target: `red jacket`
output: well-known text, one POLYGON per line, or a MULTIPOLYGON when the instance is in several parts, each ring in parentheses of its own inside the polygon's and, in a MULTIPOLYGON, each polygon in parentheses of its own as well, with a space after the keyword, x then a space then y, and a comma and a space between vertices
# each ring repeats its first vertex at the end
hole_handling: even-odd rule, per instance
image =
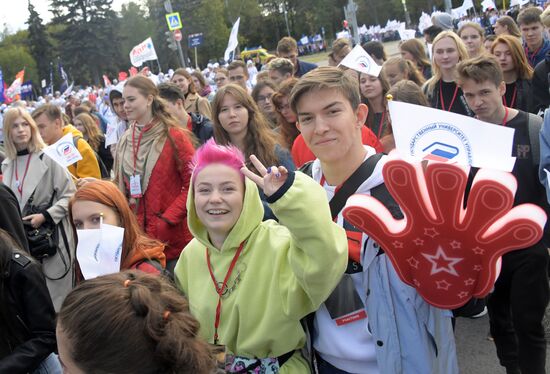
POLYGON ((166 243, 165 253, 167 260, 177 259, 185 246, 192 238, 187 225, 187 214, 186 203, 191 174, 189 164, 194 154, 194 148, 186 133, 182 129, 172 128, 169 133, 173 139, 177 149, 177 157, 180 161, 178 166, 171 142, 167 139, 149 180, 148 185, 143 197, 140 201, 137 214, 138 222, 148 236, 166 243))
MULTIPOLYGON (((305 142, 301 134, 300 133, 295 140, 292 146, 291 154, 295 165, 297 169, 307 162, 315 160, 316 158, 312 151, 308 147, 305 142)), ((364 145, 368 145, 376 149, 377 152, 383 152, 383 148, 381 144, 374 133, 368 127, 364 126, 362 128, 362 141, 364 145)))

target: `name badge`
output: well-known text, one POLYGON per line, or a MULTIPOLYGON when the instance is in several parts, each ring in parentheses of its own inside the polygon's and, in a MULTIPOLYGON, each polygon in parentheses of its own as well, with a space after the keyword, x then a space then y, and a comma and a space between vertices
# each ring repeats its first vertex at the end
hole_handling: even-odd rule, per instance
POLYGON ((142 196, 141 183, 140 179, 140 175, 132 175, 134 176, 130 176, 130 194, 132 198, 141 198, 142 196))

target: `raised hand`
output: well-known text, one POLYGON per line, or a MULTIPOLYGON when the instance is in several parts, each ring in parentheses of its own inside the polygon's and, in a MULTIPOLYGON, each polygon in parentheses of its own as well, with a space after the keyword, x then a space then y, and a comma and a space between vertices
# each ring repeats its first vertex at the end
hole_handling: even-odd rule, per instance
POLYGON ((518 249, 529 247, 540 240, 547 217, 542 209, 532 204, 513 205, 517 183, 512 173, 483 169, 479 170, 470 189, 467 208, 463 208, 464 193, 467 182, 467 169, 453 164, 435 162, 429 163, 424 171, 420 163, 411 164, 394 156, 384 167, 383 172, 386 185, 391 194, 399 204, 405 216, 404 220, 395 220, 388 211, 378 200, 366 195, 355 195, 350 198, 343 213, 346 219, 378 242, 389 257, 401 279, 406 283, 415 288, 428 303, 441 308, 452 309, 462 306, 472 297, 484 297, 490 292, 498 275, 497 262, 503 254, 518 249))
POLYGON ((264 192, 266 196, 270 196, 276 192, 285 182, 288 176, 288 170, 283 166, 271 166, 267 168, 258 160, 256 156, 251 155, 250 160, 261 176, 259 176, 251 171, 245 166, 241 167, 241 172, 259 186, 264 192))

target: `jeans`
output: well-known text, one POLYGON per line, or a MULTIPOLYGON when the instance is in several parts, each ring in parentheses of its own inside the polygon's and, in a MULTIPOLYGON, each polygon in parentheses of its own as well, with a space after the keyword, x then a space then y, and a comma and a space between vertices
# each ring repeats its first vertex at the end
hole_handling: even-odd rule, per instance
POLYGON ((42 361, 38 368, 32 374, 62 374, 63 372, 62 368, 57 355, 55 353, 51 353, 44 361, 42 361))
POLYGON ((315 353, 317 365, 318 373, 321 374, 351 374, 343 370, 337 368, 328 362, 322 359, 319 354, 315 353))
POLYGON ((549 298, 548 274, 547 270, 549 259, 548 251, 544 245, 540 242, 530 248, 511 252, 506 254, 502 257, 502 268, 494 289, 488 300, 488 309, 490 320, 490 330, 496 346, 497 355, 502 366, 513 369, 520 368, 522 373, 531 374, 545 374, 546 348, 546 342, 542 321, 549 298))

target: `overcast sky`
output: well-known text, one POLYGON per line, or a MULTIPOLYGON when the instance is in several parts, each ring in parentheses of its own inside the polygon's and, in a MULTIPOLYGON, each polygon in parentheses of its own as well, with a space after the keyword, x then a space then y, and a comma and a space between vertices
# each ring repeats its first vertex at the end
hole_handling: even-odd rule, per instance
MULTIPOLYGON (((12 33, 19 30, 27 28, 26 21, 29 17, 28 6, 28 0, 0 0, 0 26, 2 30, 5 23, 12 33)), ((49 22, 53 16, 48 10, 50 0, 30 0, 45 23, 49 22)), ((130 0, 113 0, 113 9, 117 11, 120 10, 122 4, 130 2, 130 0)))

